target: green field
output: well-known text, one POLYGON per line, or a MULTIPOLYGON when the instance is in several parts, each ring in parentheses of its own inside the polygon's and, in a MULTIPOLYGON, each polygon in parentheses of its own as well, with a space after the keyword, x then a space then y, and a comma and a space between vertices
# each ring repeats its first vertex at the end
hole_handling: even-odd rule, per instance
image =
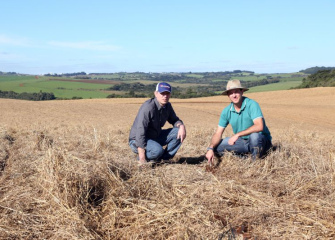
POLYGON ((253 87, 247 92, 261 92, 270 91, 287 90, 296 87, 302 83, 302 81, 285 81, 287 82, 282 82, 270 84, 259 86, 253 87))
POLYGON ((17 93, 21 93, 25 92, 30 93, 45 92, 54 94, 56 98, 71 98, 75 97, 84 98, 106 98, 110 93, 123 94, 126 92, 105 91, 114 84, 125 83, 131 84, 140 82, 145 85, 154 84, 160 81, 168 80, 170 76, 175 78, 170 81, 174 87, 178 87, 185 90, 191 88, 211 86, 218 86, 213 84, 220 82, 225 86, 227 80, 236 78, 242 81, 259 81, 265 79, 278 79, 280 82, 253 87, 250 88, 250 92, 274 91, 279 90, 286 90, 297 86, 301 83, 304 76, 300 73, 266 74, 260 74, 240 73, 229 76, 212 73, 208 74, 196 73, 178 74, 174 73, 161 75, 157 74, 152 75, 144 73, 118 73, 114 74, 102 74, 88 75, 82 79, 78 79, 74 77, 60 77, 44 76, 22 75, 0 75, 0 91, 13 91, 17 93), (176 76, 180 78, 175 79, 176 76))
POLYGON ((26 92, 28 93, 41 92, 39 91, 53 93, 58 98, 71 98, 75 97, 90 98, 105 98, 110 94, 102 90, 112 86, 108 84, 83 83, 81 82, 71 82, 63 81, 49 80, 49 77, 39 76, 38 77, 32 76, 0 76, 0 91, 13 91, 19 93, 26 92))
POLYGON ((198 74, 186 74, 187 78, 188 77, 201 78, 204 77, 198 74))

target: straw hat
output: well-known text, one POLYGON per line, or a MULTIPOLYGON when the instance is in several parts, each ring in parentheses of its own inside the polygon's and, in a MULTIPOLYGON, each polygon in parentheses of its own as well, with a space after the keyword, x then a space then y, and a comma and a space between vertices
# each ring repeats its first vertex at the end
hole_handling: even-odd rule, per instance
POLYGON ((228 82, 226 88, 226 89, 223 93, 222 91, 222 95, 227 95, 227 92, 234 89, 241 89, 244 91, 242 92, 247 91, 250 89, 242 87, 240 81, 238 79, 234 79, 229 81, 228 82))

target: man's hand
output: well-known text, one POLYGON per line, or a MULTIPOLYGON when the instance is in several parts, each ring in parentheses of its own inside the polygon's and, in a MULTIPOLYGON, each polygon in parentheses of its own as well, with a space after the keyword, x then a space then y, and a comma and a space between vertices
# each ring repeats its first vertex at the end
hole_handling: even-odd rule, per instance
POLYGON ((180 140, 182 143, 186 137, 186 129, 184 125, 183 124, 179 126, 178 134, 177 135, 177 139, 181 139, 180 140))
POLYGON ((233 136, 229 138, 228 143, 230 145, 234 145, 237 140, 239 137, 238 135, 233 135, 233 136))
POLYGON ((214 148, 213 149, 217 146, 218 146, 221 140, 223 132, 224 132, 225 128, 218 126, 217 130, 216 131, 213 135, 211 141, 211 142, 208 149, 206 155, 207 160, 208 158, 208 163, 210 164, 214 163, 214 151, 210 148, 214 148))
POLYGON ((208 163, 211 164, 213 163, 214 159, 214 151, 212 150, 208 150, 206 154, 206 158, 208 159, 208 163))
POLYGON ((234 145, 238 138, 244 136, 250 135, 251 133, 255 133, 263 131, 264 126, 263 122, 263 118, 258 118, 254 120, 254 125, 251 126, 245 130, 239 132, 234 135, 228 140, 228 144, 230 145, 234 145))
POLYGON ((145 149, 138 147, 138 151, 139 161, 140 164, 144 164, 147 163, 145 155, 145 149))

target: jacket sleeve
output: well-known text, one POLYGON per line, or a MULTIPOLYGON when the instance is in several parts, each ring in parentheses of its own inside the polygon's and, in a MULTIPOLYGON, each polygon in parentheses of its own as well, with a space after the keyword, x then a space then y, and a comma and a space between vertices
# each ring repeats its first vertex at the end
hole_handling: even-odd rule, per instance
POLYGON ((148 108, 144 105, 143 105, 140 110, 137 117, 137 125, 135 141, 136 140, 137 147, 140 147, 144 149, 146 148, 146 133, 148 128, 150 117, 150 112, 148 108))

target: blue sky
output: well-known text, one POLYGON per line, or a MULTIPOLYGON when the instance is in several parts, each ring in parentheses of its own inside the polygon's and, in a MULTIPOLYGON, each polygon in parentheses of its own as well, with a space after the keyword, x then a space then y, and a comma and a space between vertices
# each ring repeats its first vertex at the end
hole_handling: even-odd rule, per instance
POLYGON ((259 73, 272 73, 295 72, 314 66, 335 66, 335 1, 331 0, 283 0, 279 1, 265 0, 237 0, 233 1, 219 0, 171 0, 167 1, 141 0, 97 0, 93 1, 81 0, 60 0, 54 1, 28 0, 2 0, 0 11, 0 71, 32 74, 86 72, 101 72, 108 73, 124 71, 129 72, 189 72, 247 70, 259 73))

